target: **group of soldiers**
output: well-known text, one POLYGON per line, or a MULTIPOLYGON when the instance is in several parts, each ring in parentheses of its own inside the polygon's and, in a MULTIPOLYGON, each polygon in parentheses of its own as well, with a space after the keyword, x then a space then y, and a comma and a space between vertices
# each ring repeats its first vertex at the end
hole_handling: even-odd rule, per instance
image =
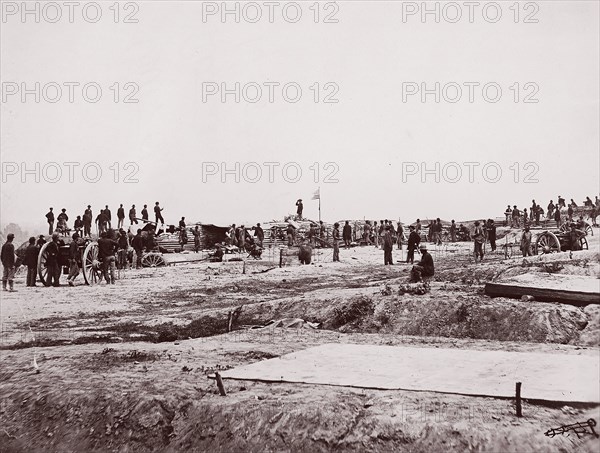
MULTIPOLYGON (((566 221, 572 222, 574 217, 575 209, 579 206, 572 198, 568 206, 565 199, 559 195, 555 205, 554 200, 550 200, 548 204, 545 213, 542 206, 532 199, 532 204, 529 210, 526 208, 519 210, 515 204, 511 209, 511 205, 507 205, 505 212, 505 226, 509 225, 513 228, 519 228, 534 224, 539 227, 542 215, 546 214, 546 220, 555 220, 558 229, 564 221, 561 210, 566 208, 566 221)), ((600 199, 597 195, 594 202, 588 196, 583 203, 583 207, 590 208, 589 215, 593 225, 597 226, 596 220, 600 210, 600 199)))
MULTIPOLYGON (((99 234, 113 228, 113 219, 111 211, 107 205, 101 210, 94 220, 92 208, 88 205, 82 216, 77 216, 73 223, 73 229, 69 228, 69 217, 66 211, 66 208, 62 208, 61 213, 55 217, 53 207, 50 207, 48 212, 45 217, 48 224, 49 236, 56 232, 67 237, 72 229, 80 236, 85 237, 91 237, 92 227, 95 222, 99 234)), ((149 222, 149 217, 148 208, 145 203, 141 212, 141 218, 138 218, 135 204, 133 204, 128 212, 128 216, 130 225, 138 224, 138 220, 145 222, 149 222)), ((121 203, 116 213, 117 224, 115 228, 120 229, 125 226, 125 209, 121 203)), ((162 208, 158 202, 155 202, 154 211, 155 222, 164 225, 164 220, 162 216, 162 208)))

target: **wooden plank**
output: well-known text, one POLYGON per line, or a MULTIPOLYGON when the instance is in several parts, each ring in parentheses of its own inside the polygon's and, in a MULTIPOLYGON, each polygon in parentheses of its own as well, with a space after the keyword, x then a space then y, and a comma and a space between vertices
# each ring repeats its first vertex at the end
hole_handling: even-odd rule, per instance
POLYGON ((515 382, 523 382, 522 398, 547 401, 600 403, 600 361, 596 353, 577 354, 466 350, 446 348, 430 348, 344 344, 325 344, 275 358, 241 366, 221 373, 223 378, 232 379, 331 385, 390 390, 410 390, 508 398, 515 398, 515 382))
POLYGON ((533 296, 536 301, 553 302, 557 302, 580 306, 591 304, 600 304, 600 293, 596 292, 569 290, 552 288, 534 287, 516 283, 507 282, 503 283, 499 282, 497 283, 486 283, 485 288, 485 294, 491 297, 497 297, 520 298, 525 295, 533 296))

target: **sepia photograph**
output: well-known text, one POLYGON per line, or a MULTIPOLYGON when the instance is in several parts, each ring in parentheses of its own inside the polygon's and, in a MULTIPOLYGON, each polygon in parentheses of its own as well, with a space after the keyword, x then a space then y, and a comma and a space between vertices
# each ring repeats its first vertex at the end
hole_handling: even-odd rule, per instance
POLYGON ((0 296, 0 453, 40 452, 405 453, 597 453, 600 449, 600 110, 600 0, 401 1, 397 0, 200 1, 192 0, 0 1, 0 230, 2 285, 0 296))

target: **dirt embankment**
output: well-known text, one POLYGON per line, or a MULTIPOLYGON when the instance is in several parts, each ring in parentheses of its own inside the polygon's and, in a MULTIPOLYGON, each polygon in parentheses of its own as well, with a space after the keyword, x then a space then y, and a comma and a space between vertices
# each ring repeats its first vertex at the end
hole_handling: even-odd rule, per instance
MULTIPOLYGON (((232 334, 205 340, 190 340, 180 344, 120 344, 110 348, 94 345, 46 348, 38 358, 41 373, 36 374, 31 367, 31 351, 12 351, 0 376, 1 389, 6 398, 0 412, 0 452, 40 451, 113 451, 117 452, 170 451, 275 452, 367 451, 386 452, 477 451, 510 452, 596 452, 600 442, 590 436, 579 439, 562 436, 550 438, 543 434, 547 429, 599 416, 598 407, 582 405, 571 406, 524 403, 524 418, 515 418, 513 401, 424 392, 376 391, 324 386, 265 383, 225 380, 227 396, 219 397, 214 381, 206 378, 206 374, 217 370, 273 357, 323 341, 334 341, 336 334, 323 332, 324 338, 284 336, 274 341, 257 342, 259 337, 241 342, 232 334)), ((376 336, 349 334, 342 339, 351 343, 372 342, 376 336)), ((561 353, 580 353, 569 346, 547 346, 548 353, 561 347, 561 353)), ((498 343, 474 342, 470 348, 499 348, 498 343)), ((448 347, 448 343, 432 341, 429 345, 448 347)))

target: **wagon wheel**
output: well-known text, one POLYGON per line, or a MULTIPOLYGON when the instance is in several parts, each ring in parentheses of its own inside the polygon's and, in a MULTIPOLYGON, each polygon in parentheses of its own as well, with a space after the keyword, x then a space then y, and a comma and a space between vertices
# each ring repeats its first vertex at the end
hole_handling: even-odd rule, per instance
POLYGON ((592 226, 588 223, 586 221, 584 231, 585 231, 587 235, 589 235, 593 236, 593 230, 592 226))
POLYGON ((42 246, 38 255, 37 270, 39 279, 44 286, 49 286, 50 282, 49 281, 48 274, 47 261, 48 255, 47 248, 50 243, 49 241, 42 246))
POLYGON ((557 252, 561 252, 560 246, 560 242, 557 236, 553 232, 546 231, 537 238, 534 250, 535 254, 543 254, 557 252))
POLYGON ((588 250, 589 248, 588 243, 585 237, 586 236, 583 236, 579 238, 579 250, 588 250))
POLYGON ((143 267, 155 267, 167 265, 163 258, 161 254, 157 252, 151 252, 146 254, 142 258, 142 263, 143 267))
POLYGON ((84 278, 86 285, 91 285, 98 284, 102 277, 101 268, 101 264, 98 258, 98 246, 97 242, 90 242, 86 247, 83 253, 82 260, 82 265, 84 278))
POLYGON ((559 228, 559 230, 561 233, 565 233, 569 231, 570 227, 569 226, 569 222, 565 222, 567 221, 563 222, 562 223, 559 228))

